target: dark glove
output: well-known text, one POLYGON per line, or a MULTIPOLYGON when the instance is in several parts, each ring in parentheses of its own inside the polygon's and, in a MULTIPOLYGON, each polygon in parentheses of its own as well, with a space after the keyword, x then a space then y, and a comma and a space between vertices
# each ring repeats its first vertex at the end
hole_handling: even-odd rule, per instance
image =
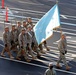
POLYGON ((63 53, 61 54, 65 55, 65 53, 63 53))
POLYGON ((47 44, 45 40, 44 43, 45 44, 47 44))
POLYGON ((29 46, 29 43, 27 43, 27 46, 29 46))
POLYGON ((65 51, 65 53, 66 55, 67 51, 65 51))
POLYGON ((18 40, 17 38, 15 42, 18 42, 18 40))
POLYGON ((54 65, 50 66, 50 70, 52 70, 53 66, 54 65))
POLYGON ((13 39, 11 42, 11 45, 15 44, 14 43, 13 39))
POLYGON ((7 47, 7 44, 5 44, 5 47, 7 47))
POLYGON ((23 49, 23 46, 21 46, 21 49, 23 49))
POLYGON ((34 43, 33 41, 31 44, 32 49, 33 48, 35 44, 34 43))

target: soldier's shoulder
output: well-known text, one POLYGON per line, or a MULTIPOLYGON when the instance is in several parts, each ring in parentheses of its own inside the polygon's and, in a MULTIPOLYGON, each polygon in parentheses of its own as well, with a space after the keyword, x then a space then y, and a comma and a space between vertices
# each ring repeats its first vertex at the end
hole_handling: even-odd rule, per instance
POLYGON ((12 32, 12 28, 11 30, 8 32, 12 32))
POLYGON ((3 35, 5 32, 4 30, 3 35))
POLYGON ((19 36, 22 36, 22 33, 20 33, 19 36))

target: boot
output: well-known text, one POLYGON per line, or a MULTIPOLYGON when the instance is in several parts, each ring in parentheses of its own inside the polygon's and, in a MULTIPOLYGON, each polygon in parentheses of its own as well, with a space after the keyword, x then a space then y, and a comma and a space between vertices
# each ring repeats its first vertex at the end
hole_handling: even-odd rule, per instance
POLYGON ((21 58, 17 57, 16 58, 17 60, 21 60, 21 58))
POLYGON ((62 67, 58 64, 57 63, 56 68, 60 69, 62 67))
POLYGON ((70 66, 66 66, 66 70, 69 71, 71 67, 70 66))
POLYGON ((26 59, 27 62, 31 62, 31 60, 30 59, 26 59))
POLYGON ((39 57, 42 55, 39 51, 37 54, 38 58, 39 57))
POLYGON ((50 50, 47 46, 46 50, 47 48, 47 51, 51 51, 50 50))
POLYGON ((45 54, 46 52, 45 53, 42 49, 41 52, 41 53, 45 54))
POLYGON ((14 57, 12 56, 10 56, 10 59, 14 59, 14 57))
POLYGON ((5 56, 2 52, 1 55, 2 57, 6 57, 5 56))

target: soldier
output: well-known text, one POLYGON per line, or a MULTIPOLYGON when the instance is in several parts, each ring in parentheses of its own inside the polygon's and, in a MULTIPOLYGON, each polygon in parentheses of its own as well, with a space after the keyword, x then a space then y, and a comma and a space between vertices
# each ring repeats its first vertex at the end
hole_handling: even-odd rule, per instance
POLYGON ((31 47, 33 51, 37 53, 37 56, 41 56, 41 54, 40 54, 38 46, 34 33, 32 29, 32 26, 30 24, 28 27, 29 31, 28 31, 31 35, 30 34, 31 38, 31 47))
POLYGON ((17 24, 18 36, 21 32, 22 26, 21 27, 21 22, 18 21, 17 24))
POLYGON ((25 21, 23 21, 23 23, 22 27, 26 29, 27 29, 27 22, 25 21))
POLYGON ((61 67, 59 64, 62 59, 64 64, 65 64, 66 68, 66 70, 67 70, 71 69, 70 68, 67 63, 66 60, 65 55, 67 52, 67 43, 65 33, 64 35, 62 32, 61 37, 58 43, 58 48, 60 52, 59 61, 58 59, 57 63, 56 67, 58 68, 62 68, 61 67))
POLYGON ((18 30, 17 30, 15 25, 12 25, 11 36, 11 49, 14 51, 18 52, 17 45, 18 47, 18 30))
POLYGON ((9 28, 7 25, 5 28, 5 32, 4 30, 3 35, 4 46, 5 46, 1 53, 1 56, 5 56, 4 54, 6 51, 12 60, 14 58, 11 53, 10 51, 11 45, 10 35, 9 28))
POLYGON ((20 50, 18 53, 16 58, 19 60, 21 60, 20 57, 23 56, 24 56, 25 59, 28 63, 30 61, 27 55, 26 47, 27 45, 27 38, 25 33, 25 29, 23 27, 21 32, 22 33, 20 33, 18 38, 19 42, 20 50))
POLYGON ((33 24, 31 18, 31 17, 27 18, 26 17, 27 25, 29 25, 33 26, 33 24))
POLYGON ((29 24, 27 31, 26 35, 27 33, 27 49, 29 53, 30 55, 31 53, 32 58, 35 59, 36 58, 34 54, 33 53, 31 46, 32 40, 32 35, 31 26, 29 24))
POLYGON ((49 65, 49 69, 47 69, 44 74, 45 75, 57 75, 57 74, 54 68, 53 69, 53 64, 51 62, 49 65))

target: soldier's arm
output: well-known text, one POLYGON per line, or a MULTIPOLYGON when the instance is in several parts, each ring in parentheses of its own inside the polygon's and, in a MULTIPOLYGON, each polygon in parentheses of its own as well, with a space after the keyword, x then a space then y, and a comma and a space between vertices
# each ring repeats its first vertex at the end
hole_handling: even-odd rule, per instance
POLYGON ((44 74, 45 75, 47 75, 47 69, 44 74))
POLYGON ((53 69, 53 73, 55 74, 52 75, 57 75, 56 71, 54 70, 56 69, 53 69))
POLYGON ((67 41, 66 38, 63 44, 64 44, 64 48, 67 52, 67 41))
POLYGON ((22 43, 22 39, 20 34, 18 37, 18 39, 20 47, 23 46, 22 43))
POLYGON ((62 41, 59 41, 58 44, 58 48, 60 52, 60 53, 64 54, 65 53, 64 49, 62 45, 62 41))
POLYGON ((7 35, 6 37, 5 33, 3 33, 3 38, 4 44, 7 44, 7 35))

